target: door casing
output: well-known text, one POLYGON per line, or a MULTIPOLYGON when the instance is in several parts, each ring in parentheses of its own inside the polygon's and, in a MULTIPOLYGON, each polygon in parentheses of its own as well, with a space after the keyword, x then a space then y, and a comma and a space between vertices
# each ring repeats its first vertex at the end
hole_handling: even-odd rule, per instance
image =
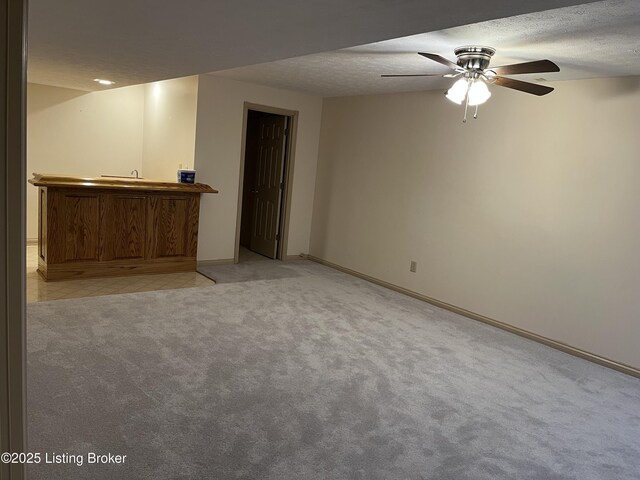
POLYGON ((234 257, 234 263, 238 263, 239 259, 241 222, 243 202, 243 186, 248 115, 249 110, 280 115, 289 117, 289 133, 286 146, 287 156, 285 161, 284 176, 283 174, 284 190, 282 196, 282 202, 280 210, 279 240, 277 250, 276 259, 282 260, 287 258, 287 251, 291 202, 292 184, 295 160, 295 147, 297 134, 298 116, 298 111, 244 102, 241 152, 239 174, 238 200, 234 257))
MULTIPOLYGON (((0 237, 0 335, 0 452, 23 452, 26 448, 26 325, 25 321, 26 263, 26 217, 25 202, 26 180, 26 54, 27 0, 7 0, 0 5, 0 37, 6 46, 0 52, 0 153, 2 164, 0 171, 0 219, 2 233, 0 237)), ((0 463, 0 478, 8 480, 22 480, 25 476, 25 465, 17 463, 0 463)))

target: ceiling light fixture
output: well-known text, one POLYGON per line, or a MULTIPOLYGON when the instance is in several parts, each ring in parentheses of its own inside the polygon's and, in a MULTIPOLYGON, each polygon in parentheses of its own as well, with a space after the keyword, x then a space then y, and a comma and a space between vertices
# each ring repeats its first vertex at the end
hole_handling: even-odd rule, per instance
POLYGON ((473 74, 465 73, 463 77, 456 81, 450 89, 444 93, 447 99, 459 105, 465 102, 465 112, 463 122, 466 122, 468 106, 476 106, 474 118, 477 118, 478 109, 479 105, 483 104, 490 98, 491 94, 482 76, 473 74))
POLYGON ((470 106, 476 106, 484 103, 490 98, 491 94, 485 82, 481 79, 477 79, 471 83, 468 93, 468 100, 470 106))
MULTIPOLYGON (((421 56, 439 63, 450 69, 451 73, 442 74, 434 73, 406 74, 383 74, 382 77, 434 77, 459 78, 445 93, 446 98, 460 106, 464 101, 465 109, 463 122, 466 122, 468 106, 476 106, 474 118, 477 118, 478 106, 488 100, 492 96, 487 84, 500 86, 539 96, 545 95, 553 91, 552 87, 522 81, 503 76, 535 73, 560 72, 559 66, 549 60, 540 60, 489 68, 490 61, 495 52, 493 48, 473 45, 460 47, 453 50, 457 58, 456 64, 438 54, 419 52, 421 56)), ((545 81, 542 77, 537 81, 545 81)))
POLYGON ((115 82, 110 80, 105 79, 101 79, 96 78, 94 81, 102 85, 109 86, 115 84, 115 82))
POLYGON ((455 82, 451 88, 445 92, 445 96, 451 101, 459 105, 465 100, 469 87, 469 80, 466 78, 461 78, 455 82))

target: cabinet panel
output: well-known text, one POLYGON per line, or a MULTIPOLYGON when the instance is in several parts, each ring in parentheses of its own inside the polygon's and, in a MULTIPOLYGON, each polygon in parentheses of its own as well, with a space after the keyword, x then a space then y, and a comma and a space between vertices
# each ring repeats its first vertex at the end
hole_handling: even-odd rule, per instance
POLYGON ((148 196, 142 195, 116 194, 103 194, 101 198, 101 260, 145 259, 145 244, 147 236, 147 206, 148 196))
POLYGON ((153 258, 184 256, 187 254, 188 238, 187 220, 189 209, 189 199, 186 197, 153 197, 151 203, 153 212, 152 216, 153 224, 151 244, 153 244, 152 253, 153 258))
POLYGON ((195 258, 197 255, 198 229, 199 221, 199 216, 200 196, 190 196, 188 199, 188 215, 186 221, 187 240, 188 242, 186 248, 186 256, 195 258))
MULTIPOLYGON (((114 259, 137 258, 144 258, 145 253, 146 231, 146 216, 147 198, 143 196, 133 197, 126 197, 114 196, 114 216, 116 227, 113 233, 116 240, 114 259)), ((105 233, 109 236, 109 231, 105 233)))
POLYGON ((99 232, 99 195, 65 194, 61 202, 64 204, 63 211, 58 213, 62 220, 62 232, 64 240, 64 261, 98 260, 99 232))

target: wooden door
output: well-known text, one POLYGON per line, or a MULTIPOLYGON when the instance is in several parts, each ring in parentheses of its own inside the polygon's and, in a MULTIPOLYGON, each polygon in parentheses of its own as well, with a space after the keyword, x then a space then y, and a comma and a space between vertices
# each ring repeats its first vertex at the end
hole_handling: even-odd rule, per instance
POLYGON ((253 214, 250 244, 250 249, 270 258, 276 258, 280 215, 281 198, 286 137, 286 117, 279 115, 269 115, 262 117, 259 121, 259 134, 258 151, 255 181, 252 191, 253 195, 253 214))

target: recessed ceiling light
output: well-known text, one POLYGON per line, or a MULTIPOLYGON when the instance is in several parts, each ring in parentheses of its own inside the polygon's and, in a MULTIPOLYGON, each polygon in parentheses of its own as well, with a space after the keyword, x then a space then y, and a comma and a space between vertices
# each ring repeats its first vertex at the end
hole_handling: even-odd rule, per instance
POLYGON ((115 82, 113 81, 108 80, 104 79, 99 79, 95 78, 94 81, 102 85, 106 85, 107 86, 115 84, 115 82))

